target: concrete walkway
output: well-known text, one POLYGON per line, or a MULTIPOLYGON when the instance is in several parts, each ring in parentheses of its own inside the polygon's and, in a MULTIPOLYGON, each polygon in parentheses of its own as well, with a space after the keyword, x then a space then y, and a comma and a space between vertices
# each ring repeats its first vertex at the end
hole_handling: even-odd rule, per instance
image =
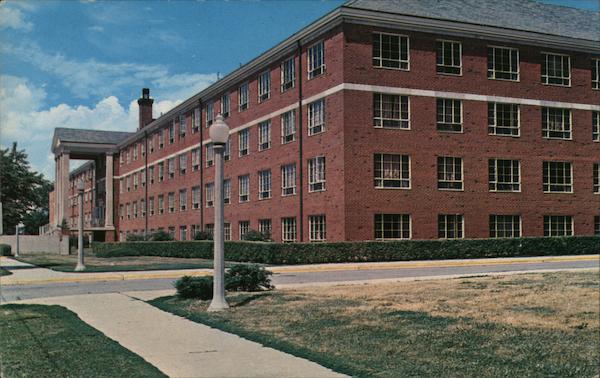
POLYGON ((77 314, 82 320, 141 357, 171 377, 291 377, 345 377, 313 362, 296 357, 239 337, 162 311, 142 301, 172 293, 159 291, 157 292, 142 292, 116 293, 47 298, 17 302, 36 304, 54 304, 66 307, 77 314))

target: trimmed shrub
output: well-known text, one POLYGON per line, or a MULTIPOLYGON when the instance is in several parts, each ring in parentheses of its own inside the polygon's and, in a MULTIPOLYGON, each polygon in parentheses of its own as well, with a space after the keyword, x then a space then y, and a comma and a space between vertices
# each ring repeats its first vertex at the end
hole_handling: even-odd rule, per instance
POLYGON ((212 240, 213 238, 212 234, 206 231, 198 231, 194 236, 194 240, 212 240))
POLYGON ((270 241, 270 235, 267 233, 265 233, 250 229, 242 238, 245 241, 262 241, 267 242, 265 241, 270 241))
MULTIPOLYGON (((306 264, 329 263, 391 261, 485 258, 504 257, 595 254, 600 253, 600 237, 583 236, 575 237, 484 239, 444 240, 423 240, 322 243, 274 243, 239 241, 225 241, 225 257, 227 261, 250 262, 264 264, 306 264)), ((157 256, 213 259, 213 243, 209 241, 173 241, 171 242, 144 242, 94 243, 94 253, 100 257, 125 256, 157 256)))
POLYGON ((184 276, 176 281, 174 285, 177 291, 178 296, 185 299, 192 298, 204 300, 212 299, 213 295, 213 280, 211 276, 194 277, 188 276, 184 276))
POLYGON ((168 233, 163 230, 159 230, 155 232, 150 236, 150 240, 155 241, 173 241, 173 237, 168 233))
POLYGON ((135 234, 131 233, 126 236, 126 241, 145 241, 149 238, 144 237, 144 235, 142 234, 135 234))
POLYGON ((7 244, 0 244, 0 256, 10 256, 12 255, 11 246, 7 244))
POLYGON ((270 290, 274 288, 271 284, 271 278, 272 272, 259 265, 253 264, 235 264, 225 272, 225 288, 229 291, 246 291, 250 292, 255 291, 270 290))

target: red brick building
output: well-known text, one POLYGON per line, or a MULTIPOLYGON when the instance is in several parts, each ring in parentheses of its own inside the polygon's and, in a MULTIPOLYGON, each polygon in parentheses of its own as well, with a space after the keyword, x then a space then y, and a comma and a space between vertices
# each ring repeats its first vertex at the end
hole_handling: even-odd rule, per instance
MULTIPOLYGON (((135 133, 99 136, 94 161, 77 172, 90 175, 89 229, 106 241, 163 229, 179 239, 191 240, 196 231, 212 228, 214 171, 208 128, 218 113, 223 113, 231 130, 225 165, 226 237, 236 241, 249 229, 269 231, 275 241, 328 241, 390 239, 472 238, 600 234, 600 78, 600 14, 524 1, 477 2, 421 1, 412 0, 377 2, 354 0, 328 14, 153 121, 152 101, 147 90, 140 99, 140 126, 135 133), (97 177, 113 176, 113 183, 98 188, 97 177), (109 207, 109 186, 114 188, 109 207)), ((59 168, 61 156, 75 153, 56 136, 53 146, 59 168)), ((60 223, 60 200, 52 224, 60 223)), ((62 214, 76 214, 69 206, 62 214)))

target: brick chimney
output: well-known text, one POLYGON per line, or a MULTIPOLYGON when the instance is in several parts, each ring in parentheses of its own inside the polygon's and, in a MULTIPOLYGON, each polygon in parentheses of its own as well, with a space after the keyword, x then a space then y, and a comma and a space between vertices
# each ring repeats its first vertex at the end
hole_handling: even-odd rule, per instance
POLYGON ((151 122, 153 121, 152 114, 152 108, 154 100, 150 98, 150 92, 149 88, 142 88, 142 97, 138 99, 139 111, 139 129, 141 129, 151 122))

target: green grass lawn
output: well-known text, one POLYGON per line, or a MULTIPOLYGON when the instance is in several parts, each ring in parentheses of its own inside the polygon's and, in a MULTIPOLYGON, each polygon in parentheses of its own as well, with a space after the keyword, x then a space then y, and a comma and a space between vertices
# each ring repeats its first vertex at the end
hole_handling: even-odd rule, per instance
POLYGON ((9 304, 0 306, 0 357, 1 365, 0 376, 5 377, 137 377, 165 377, 159 370, 138 356, 83 322, 72 312, 60 306, 24 305, 9 304))
MULTIPOLYGON (((213 268, 212 260, 189 258, 175 258, 165 257, 143 256, 100 258, 96 257, 92 254, 85 254, 85 260, 86 270, 83 272, 104 272, 127 271, 160 270, 167 270, 213 268)), ((63 272, 73 272, 77 262, 77 255, 34 254, 26 255, 22 254, 17 260, 35 265, 41 267, 63 272)))
POLYGON ((304 358, 308 358, 342 373, 366 377, 434 376, 453 377, 544 376, 577 377, 594 377, 600 372, 600 301, 598 272, 560 273, 395 283, 389 284, 308 288, 260 293, 235 293, 227 295, 232 309, 221 313, 206 313, 208 302, 165 297, 149 302, 160 308, 202 323, 234 333, 304 358))
POLYGON ((12 275, 11 274, 13 273, 11 272, 10 271, 3 268, 0 268, 0 276, 12 275))

